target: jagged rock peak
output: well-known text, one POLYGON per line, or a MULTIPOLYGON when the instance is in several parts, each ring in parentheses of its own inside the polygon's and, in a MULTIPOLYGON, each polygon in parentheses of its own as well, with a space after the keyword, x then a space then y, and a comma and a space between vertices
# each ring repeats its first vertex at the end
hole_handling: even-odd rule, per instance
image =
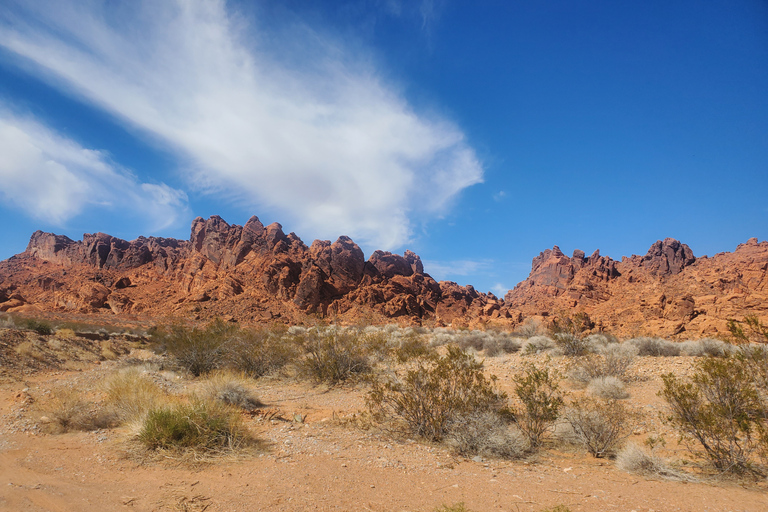
POLYGON ((651 273, 663 275, 680 273, 686 267, 694 263, 696 259, 690 247, 673 238, 665 238, 663 241, 659 240, 652 245, 646 254, 641 260, 641 265, 650 271, 651 273))

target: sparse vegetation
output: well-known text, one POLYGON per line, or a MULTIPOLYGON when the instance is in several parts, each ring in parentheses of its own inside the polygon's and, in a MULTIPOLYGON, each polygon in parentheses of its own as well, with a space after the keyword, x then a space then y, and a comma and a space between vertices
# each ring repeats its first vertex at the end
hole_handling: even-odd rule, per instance
POLYGON ((643 356, 670 357, 680 356, 681 352, 680 344, 659 338, 647 337, 637 337, 624 342, 632 344, 638 348, 638 355, 643 356))
POLYGON ((557 420, 564 402, 559 383, 559 375, 555 370, 537 367, 531 364, 525 370, 523 374, 515 379, 515 391, 523 407, 515 412, 515 417, 519 428, 526 436, 532 449, 537 449, 541 444, 546 434, 550 431, 557 420))
POLYGON ((357 332, 328 327, 323 329, 317 328, 307 332, 302 339, 302 347, 306 355, 300 363, 300 369, 303 374, 316 381, 333 385, 346 381, 353 377, 370 373, 372 369, 366 347, 360 341, 357 332))
POLYGON ((130 421, 140 419, 150 410, 166 401, 163 392, 140 368, 131 367, 122 370, 113 375, 106 381, 104 388, 106 396, 105 401, 107 407, 112 410, 119 421, 130 421))
POLYGON ((587 391, 592 395, 607 400, 619 400, 628 398, 630 396, 623 382, 618 378, 611 376, 599 377, 590 381, 587 387, 587 391))
POLYGON ((375 416, 384 420, 395 418, 402 422, 407 432, 431 441, 442 441, 453 425, 465 416, 487 412, 504 414, 506 406, 506 395, 493 387, 493 379, 486 378, 482 371, 483 365, 458 347, 448 346, 447 354, 441 357, 431 357, 418 367, 407 371, 404 376, 374 379, 367 400, 369 408, 375 416))
POLYGON ((683 438, 694 444, 690 450, 695 451, 694 445, 701 448, 706 458, 718 471, 726 473, 761 473, 754 460, 757 453, 766 448, 766 412, 754 374, 744 358, 730 357, 726 358, 705 358, 698 363, 691 379, 682 380, 672 374, 662 375, 664 386, 660 394, 667 402, 669 407, 668 421, 679 431, 683 438))
POLYGON ((570 425, 579 443, 594 457, 600 458, 614 452, 631 433, 632 425, 632 415, 628 409, 619 402, 612 400, 601 400, 590 398, 585 398, 574 402, 569 406, 564 415, 566 420, 570 425))
POLYGON ((194 400, 190 403, 178 403, 154 409, 147 414, 137 439, 148 449, 185 450, 204 452, 216 452, 229 451, 242 447, 252 439, 243 423, 241 417, 232 407, 221 403, 203 400, 194 400))
POLYGON ((550 337, 542 335, 537 335, 529 338, 522 348, 523 354, 530 355, 540 354, 551 350, 556 347, 555 341, 550 337))
POLYGON ((466 456, 479 455, 487 457, 510 459, 522 457, 527 452, 528 442, 519 431, 511 429, 509 423, 506 418, 496 412, 480 412, 480 413, 462 416, 450 422, 446 440, 448 445, 452 447, 456 453, 466 456))
POLYGON ((694 480, 691 476, 670 466, 667 462, 660 457, 646 451, 634 443, 629 443, 616 454, 616 466, 620 469, 627 472, 650 477, 655 477, 675 481, 690 481, 694 480))
POLYGON ((218 371, 211 374, 203 384, 203 394, 207 399, 220 402, 247 411, 253 411, 264 405, 256 396, 245 378, 234 373, 223 371, 218 371))

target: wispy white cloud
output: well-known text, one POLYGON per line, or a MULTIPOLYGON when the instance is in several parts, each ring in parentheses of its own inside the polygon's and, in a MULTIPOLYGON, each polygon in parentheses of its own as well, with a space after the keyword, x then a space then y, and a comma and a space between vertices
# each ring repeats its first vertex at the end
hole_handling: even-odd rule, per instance
POLYGON ((497 202, 501 202, 507 195, 506 191, 502 190, 499 191, 493 194, 493 200, 497 202))
POLYGON ((147 230, 156 231, 174 224, 186 207, 187 199, 185 194, 164 184, 141 183, 131 174, 114 166, 103 152, 84 148, 74 141, 62 136, 30 117, 15 116, 0 104, 0 196, 5 203, 19 208, 32 217, 54 225, 61 225, 90 207, 122 210, 130 217, 144 217, 147 230))
POLYGON ((447 119, 417 114, 395 87, 380 78, 369 57, 320 32, 301 26, 273 31, 228 11, 224 0, 189 2, 180 0, 116 3, 93 0, 85 2, 43 0, 35 3, 11 2, 0 18, 0 45, 35 65, 36 72, 59 87, 96 105, 165 143, 185 158, 190 186, 210 193, 236 197, 254 209, 269 208, 307 234, 329 238, 343 233, 383 248, 395 248, 411 238, 413 218, 427 219, 444 212, 462 189, 482 181, 482 166, 461 130, 447 119))

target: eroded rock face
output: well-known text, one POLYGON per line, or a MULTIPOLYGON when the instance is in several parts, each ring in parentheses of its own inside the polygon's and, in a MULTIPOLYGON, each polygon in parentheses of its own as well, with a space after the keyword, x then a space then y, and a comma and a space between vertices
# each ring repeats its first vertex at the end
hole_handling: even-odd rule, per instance
MULTIPOLYGON (((255 321, 281 319, 287 322, 307 320, 307 315, 331 315, 350 318, 403 318, 415 321, 435 317, 442 294, 440 286, 424 270, 420 257, 409 250, 403 255, 376 250, 366 262, 361 247, 344 235, 334 242, 317 240, 308 248, 294 233, 285 234, 280 224, 274 223, 265 227, 255 215, 243 226, 229 224, 220 217, 214 216, 207 219, 197 218, 192 222, 189 241, 141 237, 130 242, 101 233, 87 234, 78 242, 62 236, 40 232, 34 233, 26 251, 5 269, 7 273, 21 276, 21 266, 28 272, 39 273, 43 262, 52 264, 33 287, 35 302, 55 309, 88 313, 108 311, 118 315, 145 314, 165 315, 192 312, 201 317, 216 315, 255 321)), ((481 316, 485 302, 472 290, 465 290, 474 298, 469 301, 481 316)), ((457 316, 444 309, 449 318, 457 316)))
POLYGON ((265 227, 255 215, 243 226, 231 225, 217 216, 193 220, 189 241, 150 237, 127 241, 103 233, 85 234, 82 241, 39 231, 33 234, 25 252, 0 263, 0 311, 53 310, 101 315, 160 317, 183 316, 204 320, 215 316, 249 322, 310 323, 323 316, 342 322, 386 323, 392 321, 473 327, 494 326, 511 329, 533 317, 545 323, 560 314, 587 313, 597 327, 620 335, 646 334, 679 337, 716 336, 727 333, 727 320, 753 314, 768 324, 768 243, 752 238, 732 252, 696 258, 688 246, 670 238, 654 243, 644 256, 625 257, 618 262, 595 251, 589 256, 577 249, 569 258, 556 245, 533 258, 530 277, 508 292, 503 299, 448 281, 438 283, 427 273, 418 255, 408 250, 402 255, 376 250, 366 261, 361 248, 346 236, 333 241, 316 240, 308 248, 295 233, 286 234, 277 222, 265 227))
POLYGON ((582 251, 576 251, 570 259, 555 247, 534 258, 530 277, 518 285, 505 296, 505 307, 511 312, 521 312, 523 317, 536 317, 544 321, 555 315, 585 312, 603 329, 621 335, 643 334, 681 337, 722 336, 727 334, 727 320, 753 314, 768 323, 768 242, 758 243, 756 238, 738 246, 735 252, 697 259, 689 247, 674 239, 669 238, 652 244, 645 256, 624 257, 620 262, 600 256, 598 250, 586 259, 582 251))
POLYGON ((672 238, 666 238, 665 240, 655 242, 649 249, 647 253, 641 260, 641 264, 652 273, 659 275, 678 274, 686 267, 694 263, 696 259, 691 249, 686 245, 672 238))

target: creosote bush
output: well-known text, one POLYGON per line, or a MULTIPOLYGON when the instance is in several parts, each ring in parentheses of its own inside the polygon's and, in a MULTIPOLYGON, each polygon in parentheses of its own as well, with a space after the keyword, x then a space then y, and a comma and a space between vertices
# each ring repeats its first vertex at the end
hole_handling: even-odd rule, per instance
POLYGON ((611 400, 602 400, 590 398, 585 398, 574 402, 567 408, 564 417, 573 430, 577 441, 591 454, 595 457, 600 458, 614 452, 627 437, 631 434, 634 415, 624 406, 619 402, 611 400))
POLYGON ((218 318, 202 329, 196 327, 191 329, 178 324, 170 326, 167 330, 161 329, 154 336, 158 341, 161 347, 176 360, 181 367, 195 376, 203 375, 223 366, 233 339, 240 329, 236 324, 226 323, 218 318))
POLYGON ((378 378, 372 379, 372 387, 367 397, 368 409, 380 420, 396 419, 401 421, 406 432, 431 441, 442 441, 454 426, 464 418, 485 412, 503 415, 506 411, 506 395, 493 387, 495 378, 487 379, 482 372, 482 364, 456 346, 448 345, 446 354, 441 357, 433 356, 423 361, 422 365, 408 370, 403 377, 378 378))
POLYGON ((151 410, 146 416, 137 438, 147 449, 186 450, 205 452, 219 452, 232 450, 242 447, 251 440, 249 433, 243 424, 241 416, 230 406, 217 402, 201 400, 194 400, 190 403, 179 403, 151 410))
POLYGON ((560 390, 560 379, 557 371, 546 368, 539 368, 531 363, 515 381, 515 391, 517 396, 522 403, 522 407, 514 412, 517 424, 520 429, 528 439, 531 448, 536 449, 541 445, 546 435, 553 427, 558 418, 564 402, 563 396, 560 390))
POLYGON ((258 378, 277 371, 281 369, 298 358, 300 354, 298 345, 295 341, 295 336, 275 328, 270 329, 262 328, 258 329, 242 330, 232 335, 226 347, 226 353, 223 359, 223 366, 242 373, 252 378, 258 378))
MULTIPOLYGON (((663 375, 664 388, 658 393, 667 401, 669 409, 668 420, 681 434, 688 441, 702 449, 704 455, 714 468, 721 472, 744 474, 749 473, 762 473, 755 460, 756 455, 768 447, 767 416, 759 380, 760 371, 753 372, 753 362, 741 357, 715 358, 709 357, 699 361, 691 378, 686 380, 680 379, 671 374, 663 375)), ((759 360, 768 354, 764 350, 753 359, 759 360)))
POLYGON ((302 373, 315 381, 333 385, 346 381, 354 377, 370 373, 372 368, 369 359, 369 352, 366 347, 361 341, 359 332, 330 327, 323 329, 317 328, 309 331, 302 337, 302 347, 305 353, 305 357, 300 363, 300 369, 302 373))
POLYGON ((564 356, 580 356, 588 354, 591 347, 587 338, 584 338, 577 334, 568 332, 561 332, 554 334, 555 343, 564 356))

